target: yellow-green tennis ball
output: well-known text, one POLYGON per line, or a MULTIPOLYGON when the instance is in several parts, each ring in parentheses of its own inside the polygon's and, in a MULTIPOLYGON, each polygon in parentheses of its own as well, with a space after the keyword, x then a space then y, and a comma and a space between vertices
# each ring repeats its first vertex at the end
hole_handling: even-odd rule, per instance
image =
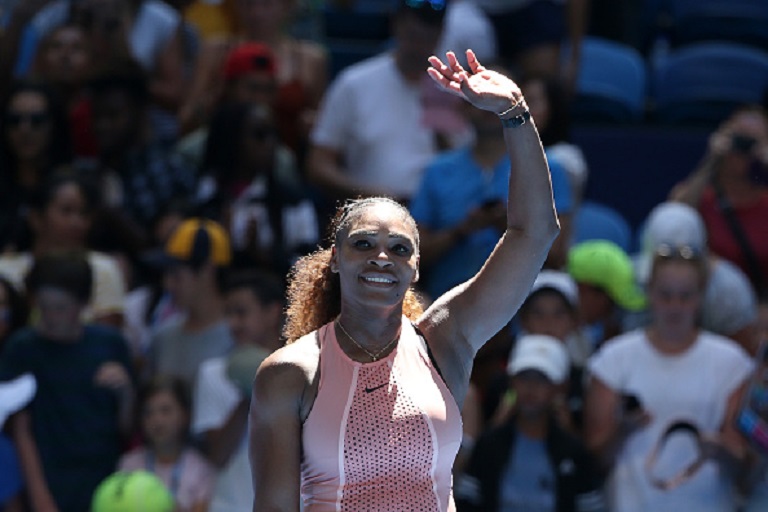
POLYGON ((174 507, 174 500, 171 494, 161 480, 153 474, 146 471, 139 470, 131 472, 117 472, 105 479, 97 488, 94 494, 91 507, 91 512, 172 512, 174 507))

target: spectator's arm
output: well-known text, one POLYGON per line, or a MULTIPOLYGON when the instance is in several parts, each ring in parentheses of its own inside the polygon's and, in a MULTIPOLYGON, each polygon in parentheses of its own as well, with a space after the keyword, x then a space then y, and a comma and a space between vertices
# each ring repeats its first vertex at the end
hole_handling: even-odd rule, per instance
POLYGON ((609 469, 613 464, 617 454, 626 439, 636 430, 646 425, 650 421, 650 417, 646 411, 642 410, 627 414, 621 414, 621 396, 597 377, 592 376, 588 387, 585 408, 585 423, 584 434, 586 446, 596 457, 604 469, 609 469))
POLYGON ((587 30, 589 15, 590 0, 567 0, 566 13, 568 32, 568 36, 570 44, 570 57, 568 61, 568 68, 564 70, 565 82, 569 90, 573 90, 576 81, 581 59, 583 40, 587 30))
POLYGON ((180 128, 183 134, 190 133, 202 125, 207 119, 213 109, 216 102, 222 93, 224 80, 221 69, 228 47, 227 41, 222 39, 206 41, 200 50, 187 93, 179 110, 179 118, 180 128))
POLYGON ((721 157, 711 154, 707 154, 696 170, 685 180, 674 187, 670 193, 669 200, 687 204, 694 208, 697 208, 704 192, 711 182, 721 161, 721 157))
POLYGON ((37 446, 32 433, 31 420, 28 411, 22 411, 13 415, 10 421, 11 434, 17 450, 32 512, 59 512, 46 481, 37 446))
POLYGON ((421 242, 420 259, 421 265, 427 267, 431 265, 459 242, 463 238, 464 234, 461 229, 461 224, 441 230, 432 230, 422 227, 419 234, 421 242))
POLYGON ((720 431, 720 436, 719 440, 721 449, 716 452, 718 459, 731 473, 731 477, 738 477, 747 459, 748 451, 748 447, 744 438, 738 430, 736 421, 738 413, 743 403, 744 396, 748 387, 749 380, 745 380, 742 384, 737 387, 728 397, 724 419, 720 431))
POLYGON ((356 185, 343 171, 341 167, 341 155, 339 150, 326 146, 313 145, 308 156, 308 178, 322 189, 328 197, 335 199, 340 198, 350 198, 359 195, 377 195, 376 190, 366 190, 356 185))
POLYGON ((16 3, 14 10, 10 15, 9 21, 6 27, 0 31, 0 97, 4 97, 8 91, 8 87, 12 80, 14 68, 20 50, 22 37, 29 23, 40 10, 48 4, 52 0, 24 0, 16 3))
POLYGON ((182 28, 180 23, 178 28, 158 56, 158 60, 150 81, 150 93, 155 103, 174 112, 180 107, 183 95, 183 73, 182 28))
POLYGON ((224 467, 236 450, 245 434, 248 423, 248 416, 250 401, 244 397, 233 410, 223 425, 218 428, 209 430, 204 434, 205 442, 204 446, 205 454, 210 462, 220 469, 224 467))
POLYGON ((709 137, 707 151, 704 157, 695 171, 685 180, 674 187, 669 196, 669 200, 684 203, 697 208, 705 190, 712 182, 715 177, 725 155, 731 148, 731 138, 732 128, 727 121, 709 137))

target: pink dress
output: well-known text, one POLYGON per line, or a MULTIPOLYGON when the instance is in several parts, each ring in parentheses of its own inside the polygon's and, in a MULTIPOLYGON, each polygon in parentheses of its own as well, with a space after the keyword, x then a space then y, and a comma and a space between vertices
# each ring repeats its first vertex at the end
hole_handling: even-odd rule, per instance
POLYGON ((380 511, 444 512, 454 510, 451 469, 461 441, 462 429, 458 405, 430 360, 425 343, 405 317, 401 336, 395 349, 384 359, 370 363, 359 363, 349 358, 338 345, 332 322, 318 330, 320 342, 320 376, 318 393, 312 409, 303 426, 302 495, 305 512, 350 511, 380 511))

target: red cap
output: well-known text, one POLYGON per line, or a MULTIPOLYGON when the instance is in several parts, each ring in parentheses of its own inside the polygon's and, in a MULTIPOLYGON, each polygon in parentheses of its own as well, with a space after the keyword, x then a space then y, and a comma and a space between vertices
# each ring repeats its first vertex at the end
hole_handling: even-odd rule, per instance
POLYGON ((249 72, 254 71, 263 71, 268 73, 272 76, 276 76, 276 63, 274 53, 267 45, 259 43, 244 43, 233 49, 227 56, 224 67, 224 76, 226 80, 232 80, 237 79, 249 72))

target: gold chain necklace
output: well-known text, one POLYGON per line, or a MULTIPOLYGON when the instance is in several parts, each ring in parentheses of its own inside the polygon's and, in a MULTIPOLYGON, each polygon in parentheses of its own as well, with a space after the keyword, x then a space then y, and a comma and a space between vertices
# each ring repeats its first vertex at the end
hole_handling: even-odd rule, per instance
POLYGON ((381 349, 377 352, 374 353, 370 351, 357 342, 347 331, 337 318, 336 323, 342 331, 355 345, 366 353, 371 358, 373 362, 377 361, 383 352, 384 352, 389 348, 399 339, 400 335, 399 333, 381 349))

